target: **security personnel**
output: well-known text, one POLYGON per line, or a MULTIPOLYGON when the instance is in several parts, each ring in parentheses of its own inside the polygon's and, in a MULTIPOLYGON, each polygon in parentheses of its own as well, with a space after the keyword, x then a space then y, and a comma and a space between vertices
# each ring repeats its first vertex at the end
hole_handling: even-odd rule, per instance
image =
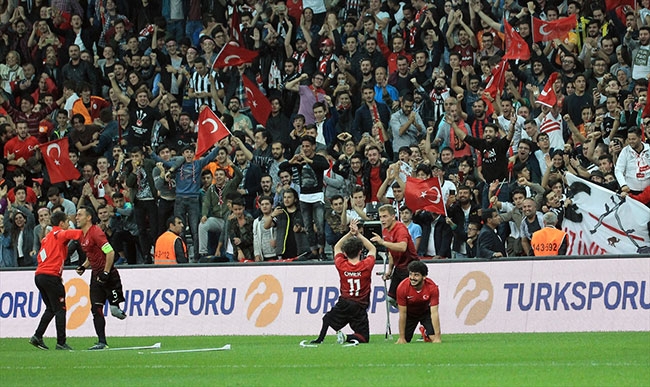
POLYGON ((549 256, 566 255, 567 247, 567 234, 563 231, 555 228, 557 221, 557 216, 554 212, 548 211, 543 217, 545 227, 533 233, 531 241, 531 246, 535 256, 549 256))
POLYGON ((185 227, 181 218, 176 216, 172 216, 167 220, 168 230, 157 239, 154 252, 154 264, 161 265, 171 265, 179 263, 188 263, 187 248, 184 242, 180 236, 185 227))

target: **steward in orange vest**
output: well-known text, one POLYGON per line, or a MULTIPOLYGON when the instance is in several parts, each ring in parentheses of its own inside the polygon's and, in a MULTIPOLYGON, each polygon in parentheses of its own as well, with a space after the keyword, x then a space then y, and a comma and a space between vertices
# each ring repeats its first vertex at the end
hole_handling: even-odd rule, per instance
POLYGON ((533 233, 530 244, 535 256, 550 256, 565 255, 567 250, 567 242, 566 238, 567 234, 563 231, 555 228, 557 221, 557 215, 552 212, 548 212, 543 216, 545 227, 533 233))
POLYGON ((179 263, 188 263, 187 248, 184 242, 180 236, 180 234, 184 229, 184 225, 180 217, 172 216, 167 220, 168 230, 157 239, 154 252, 154 264, 161 265, 171 265, 179 263))

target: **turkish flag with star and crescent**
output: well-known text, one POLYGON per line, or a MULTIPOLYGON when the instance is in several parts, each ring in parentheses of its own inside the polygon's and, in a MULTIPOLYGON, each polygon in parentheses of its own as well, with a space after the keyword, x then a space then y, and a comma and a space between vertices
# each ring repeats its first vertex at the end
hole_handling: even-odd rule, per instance
POLYGON ((530 49, 527 43, 515 29, 504 18, 504 28, 506 48, 506 53, 501 59, 511 59, 515 60, 518 59, 523 60, 527 60, 531 58, 530 49))
POLYGON ((219 141, 224 138, 230 135, 231 133, 223 123, 210 108, 206 106, 199 115, 198 120, 198 129, 195 159, 199 158, 219 141))
POLYGON ((249 78, 244 75, 242 78, 246 96, 245 106, 249 107, 256 121, 265 126, 272 109, 269 100, 249 78))
POLYGON ((413 211, 420 209, 443 215, 446 215, 446 209, 442 194, 440 183, 438 177, 433 177, 426 180, 423 180, 411 177, 407 177, 406 188, 404 193, 406 206, 413 211))
POLYGON ((548 107, 553 107, 557 102, 557 97, 555 92, 553 86, 557 79, 559 74, 555 72, 550 75, 550 76, 545 85, 543 89, 540 93, 535 102, 544 105, 548 107))
POLYGON ((214 63, 213 68, 216 69, 232 66, 230 67, 238 66, 245 63, 250 63, 258 56, 258 52, 246 49, 241 47, 235 42, 230 42, 224 46, 217 56, 214 63))
POLYGON ((483 91, 488 92, 493 99, 499 94, 503 91, 505 82, 505 72, 509 70, 509 65, 508 60, 504 59, 495 66, 491 71, 492 76, 488 79, 488 83, 483 91))
POLYGON ((69 142, 67 138, 64 138, 46 143, 40 145, 40 149, 50 178, 50 182, 54 184, 70 180, 74 180, 80 178, 80 173, 69 158, 69 142))
POLYGON ((554 21, 546 21, 533 17, 532 18, 532 26, 533 42, 544 42, 551 41, 554 39, 564 39, 570 31, 576 28, 577 24, 577 17, 575 13, 573 15, 558 19, 554 21))

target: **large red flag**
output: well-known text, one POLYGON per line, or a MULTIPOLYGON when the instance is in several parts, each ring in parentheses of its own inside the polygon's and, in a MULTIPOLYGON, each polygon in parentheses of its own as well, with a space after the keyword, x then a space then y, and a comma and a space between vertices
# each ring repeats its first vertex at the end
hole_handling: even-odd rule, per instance
POLYGON ((484 91, 488 92, 493 99, 496 98, 497 93, 502 92, 504 87, 505 81, 505 72, 509 69, 509 65, 508 61, 504 59, 495 66, 491 71, 492 75, 489 79, 484 91))
POLYGON ((258 56, 258 52, 249 50, 241 47, 236 42, 230 42, 222 48, 215 60, 213 67, 215 69, 232 66, 238 66, 242 64, 251 62, 258 56))
POLYGON ((205 107, 198 116, 198 132, 195 158, 199 158, 201 156, 219 141, 231 134, 228 129, 209 107, 205 107))
POLYGON ((533 42, 544 42, 551 41, 554 39, 564 39, 570 31, 576 28, 577 24, 577 17, 575 13, 573 15, 558 19, 557 20, 548 22, 534 17, 532 17, 532 26, 533 42))
POLYGON ((446 215, 446 210, 438 177, 433 177, 426 180, 417 179, 412 177, 407 177, 406 188, 404 194, 407 207, 414 211, 420 209, 439 214, 446 215))
POLYGON ((521 36, 504 18, 504 27, 506 47, 506 53, 501 59, 513 59, 528 60, 531 56, 529 47, 525 40, 521 36))
POLYGON ((265 126, 268 118, 271 112, 271 105, 268 99, 248 77, 242 76, 243 83, 246 93, 246 101, 245 105, 249 107, 256 121, 265 126))
POLYGON ((539 96, 537 98, 535 102, 549 107, 553 107, 557 102, 557 97, 553 88, 553 85, 557 79, 559 73, 555 72, 550 75, 550 76, 539 96))
POLYGON ((50 182, 54 184, 70 180, 74 180, 80 178, 80 173, 71 161, 69 157, 69 142, 67 138, 64 138, 46 143, 40 145, 41 152, 50 178, 50 182))

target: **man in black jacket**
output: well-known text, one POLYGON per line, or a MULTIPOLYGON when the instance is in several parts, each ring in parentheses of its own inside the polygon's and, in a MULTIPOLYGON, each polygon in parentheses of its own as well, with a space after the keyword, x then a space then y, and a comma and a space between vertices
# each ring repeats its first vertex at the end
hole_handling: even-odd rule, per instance
POLYGON ((452 205, 448 212, 447 222, 453 232, 454 240, 451 254, 452 258, 467 258, 468 256, 465 242, 468 238, 467 234, 467 230, 469 223, 480 223, 479 206, 470 200, 471 195, 471 191, 469 187, 462 185, 457 188, 458 201, 452 205))
POLYGON ((496 232, 496 229, 501 222, 501 218, 498 214, 496 210, 492 208, 482 210, 482 219, 484 224, 479 234, 477 242, 477 258, 485 258, 492 259, 507 256, 504 243, 496 232))

